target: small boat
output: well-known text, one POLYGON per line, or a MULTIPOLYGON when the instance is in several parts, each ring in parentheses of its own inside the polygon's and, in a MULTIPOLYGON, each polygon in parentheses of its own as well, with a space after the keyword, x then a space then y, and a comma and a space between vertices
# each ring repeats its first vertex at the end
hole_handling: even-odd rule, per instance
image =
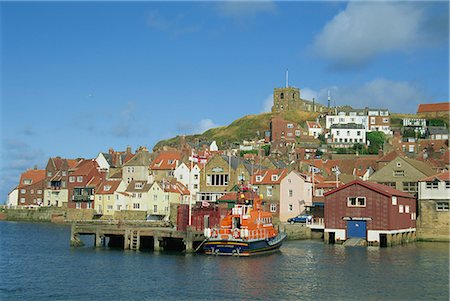
POLYGON ((272 213, 262 210, 262 197, 256 197, 252 199, 246 199, 244 193, 241 193, 241 199, 221 221, 219 228, 208 228, 204 229, 204 233, 206 240, 203 245, 204 253, 210 255, 225 255, 248 256, 273 252, 278 250, 286 237, 286 233, 277 231, 272 222, 272 213))

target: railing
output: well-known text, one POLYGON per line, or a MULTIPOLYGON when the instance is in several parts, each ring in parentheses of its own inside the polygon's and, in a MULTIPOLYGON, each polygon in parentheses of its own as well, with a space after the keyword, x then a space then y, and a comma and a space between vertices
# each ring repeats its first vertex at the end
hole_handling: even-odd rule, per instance
POLYGON ((72 197, 72 201, 83 201, 87 202, 95 200, 94 199, 94 195, 73 195, 72 197))

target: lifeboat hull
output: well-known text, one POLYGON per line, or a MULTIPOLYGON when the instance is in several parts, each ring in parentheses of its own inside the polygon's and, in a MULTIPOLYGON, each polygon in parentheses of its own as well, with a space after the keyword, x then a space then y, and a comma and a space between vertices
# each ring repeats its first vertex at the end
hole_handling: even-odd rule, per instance
POLYGON ((282 243, 286 236, 286 233, 279 233, 278 235, 272 238, 266 239, 253 240, 233 239, 228 240, 218 239, 211 239, 204 243, 203 248, 205 254, 210 255, 249 256, 269 253, 277 251, 281 247, 282 243))

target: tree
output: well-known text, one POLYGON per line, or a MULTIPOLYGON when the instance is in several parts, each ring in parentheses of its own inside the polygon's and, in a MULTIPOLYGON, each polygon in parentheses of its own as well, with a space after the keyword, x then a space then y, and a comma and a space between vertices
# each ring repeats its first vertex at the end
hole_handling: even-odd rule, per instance
POLYGON ((385 135, 383 132, 377 131, 372 131, 374 132, 369 132, 366 137, 369 142, 370 143, 368 148, 369 154, 377 154, 380 148, 382 148, 383 145, 386 139, 385 135))
POLYGON ((263 144, 262 149, 264 149, 265 153, 265 156, 269 156, 270 152, 270 145, 266 144, 268 145, 264 145, 263 144))

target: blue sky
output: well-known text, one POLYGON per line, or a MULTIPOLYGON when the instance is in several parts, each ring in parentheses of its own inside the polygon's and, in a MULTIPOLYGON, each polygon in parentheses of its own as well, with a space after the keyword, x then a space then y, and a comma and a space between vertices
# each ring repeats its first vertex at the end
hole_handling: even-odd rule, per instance
POLYGON ((1 2, 1 124, 0 203, 18 181, 21 172, 36 165, 43 169, 50 156, 91 158, 111 147, 122 151, 128 144, 134 149, 141 145, 152 148, 157 141, 180 134, 199 133, 211 127, 228 124, 243 115, 259 113, 269 110, 273 88, 284 86, 284 71, 289 68, 289 84, 301 88, 302 98, 315 99, 325 104, 328 89, 338 105, 348 104, 358 108, 366 106, 387 108, 394 112, 414 113, 421 102, 443 102, 449 100, 449 23, 447 2, 267 2, 1 2))

